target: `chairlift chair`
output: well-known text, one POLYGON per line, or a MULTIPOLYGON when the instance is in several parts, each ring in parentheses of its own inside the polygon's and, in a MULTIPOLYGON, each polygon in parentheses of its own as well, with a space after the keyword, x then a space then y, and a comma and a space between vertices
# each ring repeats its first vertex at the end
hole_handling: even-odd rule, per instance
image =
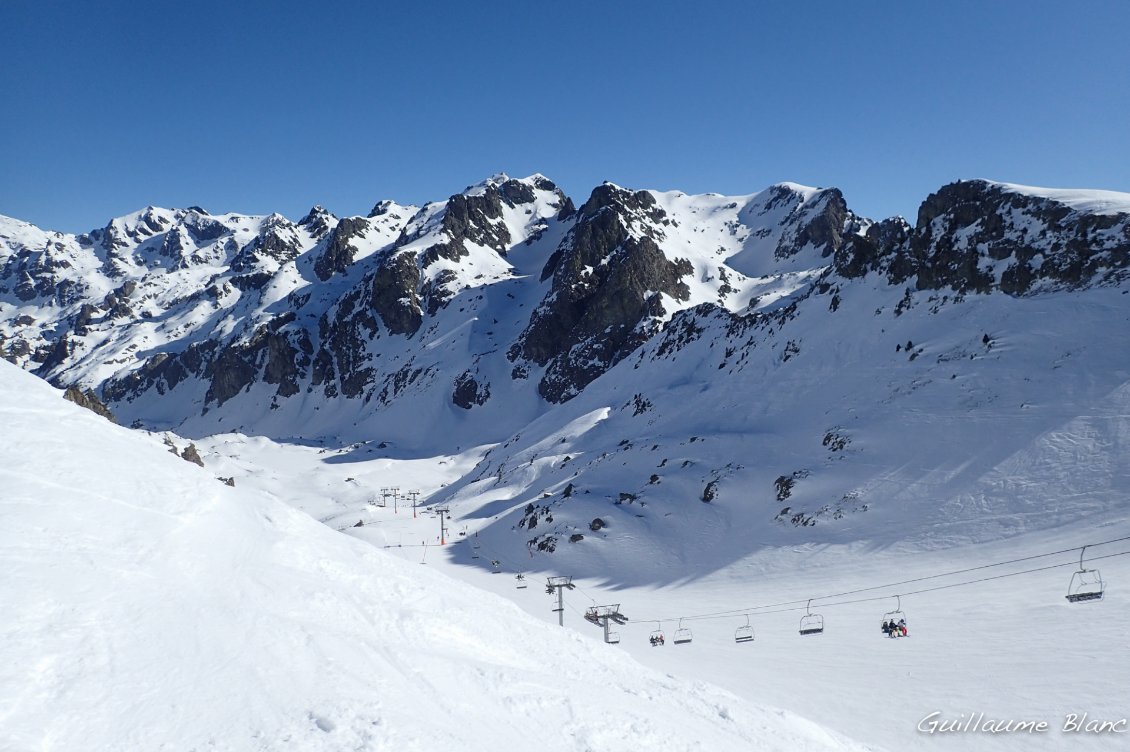
POLYGON ((501 562, 498 560, 492 560, 491 563, 492 571, 491 569, 492 574, 496 574, 501 572, 501 562))
POLYGON ((528 584, 523 574, 519 572, 516 576, 516 589, 527 589, 528 584))
POLYGON ((1066 598, 1071 603, 1084 602, 1102 600, 1104 595, 1104 584, 1098 569, 1085 569, 1083 562, 1086 546, 1081 549, 1079 570, 1073 574, 1066 598))
POLYGON ((692 633, 690 629, 682 627, 682 621, 680 618, 679 626, 674 635, 673 643, 676 645, 685 644, 692 642, 692 633))
POLYGON ((661 627, 661 623, 659 623, 656 630, 651 632, 649 637, 649 641, 652 647, 665 645, 665 640, 664 635, 661 627))
POLYGON ((607 639, 607 644, 618 644, 620 641, 620 636, 618 632, 609 632, 607 639))
MULTIPOLYGON (((885 625, 891 623, 898 625, 902 623, 904 627, 906 623, 906 615, 901 609, 901 597, 896 594, 896 609, 890 612, 884 613, 882 624, 885 625)), ((885 636, 900 636, 894 635, 884 632, 885 636)))
POLYGON ((813 614, 810 609, 811 603, 811 598, 806 608, 807 614, 800 619, 799 632, 800 636, 820 634, 824 631, 824 621, 822 615, 818 614, 813 614))
POLYGON ((752 642, 755 638, 754 630, 749 621, 749 615, 746 613, 746 624, 737 628, 734 638, 736 643, 752 642))

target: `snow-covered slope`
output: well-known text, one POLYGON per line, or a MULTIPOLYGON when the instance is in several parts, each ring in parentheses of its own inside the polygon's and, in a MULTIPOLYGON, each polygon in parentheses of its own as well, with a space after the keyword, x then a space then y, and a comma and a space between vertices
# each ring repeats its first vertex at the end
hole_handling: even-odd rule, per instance
MULTIPOLYGON (((492 569, 579 576, 586 598, 630 602, 632 652, 665 670, 669 667, 719 681, 752 700, 780 704, 872 742, 912 747, 925 739, 913 729, 924 708, 938 702, 949 712, 968 695, 989 710, 1046 716, 1087 709, 1117 717, 1126 604, 1115 591, 1099 612, 1067 607, 1060 568, 1035 585, 956 590, 913 603, 932 636, 887 662, 888 645, 875 646, 872 609, 845 615, 851 635, 811 648, 770 640, 776 657, 738 666, 730 646, 662 654, 642 641, 645 623, 724 612, 724 627, 706 620, 695 631, 725 639, 743 605, 785 602, 953 570, 955 562, 1022 558, 1130 535, 1130 197, 1101 191, 1062 191, 971 180, 942 187, 924 201, 913 225, 901 218, 873 222, 853 215, 837 190, 784 184, 748 196, 689 195, 598 186, 578 209, 544 177, 495 177, 421 210, 379 203, 368 218, 338 218, 318 208, 300 222, 151 208, 76 239, 0 220, 0 350, 5 357, 58 383, 96 387, 126 422, 180 431, 198 441, 208 474, 157 453, 199 491, 173 497, 168 529, 123 522, 102 533, 137 530, 113 555, 156 556, 188 593, 194 580, 180 569, 225 581, 215 592, 230 604, 244 599, 248 575, 273 595, 221 628, 264 635, 260 610, 281 621, 288 644, 307 644, 341 669, 312 688, 337 698, 331 686, 361 686, 342 656, 353 657, 323 635, 337 633, 368 655, 378 675, 411 675, 365 640, 371 634, 396 642, 412 661, 438 667, 422 637, 452 630, 431 620, 436 607, 463 613, 475 636, 451 638, 487 667, 482 676, 543 684, 498 657, 498 643, 560 668, 538 638, 510 636, 516 612, 482 598, 484 611, 423 573, 424 597, 404 570, 360 547, 324 552, 329 532, 244 494, 243 488, 272 494, 361 539, 490 582, 492 569), (369 505, 378 488, 420 488, 425 504, 449 507, 456 545, 429 554, 437 522, 369 505), (329 626, 301 609, 319 603, 317 579, 350 616, 329 626), (195 564, 176 531, 224 542, 224 555, 195 564), (986 624, 1002 625, 970 652, 988 678, 972 676, 952 658, 986 624), (877 719, 871 691, 886 685, 899 695, 882 704, 895 715, 877 719), (365 609, 373 602, 398 615, 390 628, 365 609), (293 619, 306 619, 317 639, 294 636, 293 619), (390 599, 370 578, 399 584, 390 599), (234 475, 239 494, 210 478, 234 475)), ((15 544, 62 530, 57 546, 82 545, 88 530, 102 530, 81 510, 56 507, 62 526, 24 524, 15 544)), ((594 677, 551 668, 585 692, 635 670, 629 663, 594 677)), ((121 457, 139 457, 144 440, 91 438, 121 457)), ((492 708, 508 707, 489 679, 464 682, 492 708)), ((316 708, 294 709, 292 693, 264 699, 262 706, 328 719, 316 708)), ((697 713, 704 696, 669 690, 658 712, 683 703, 697 713)), ((144 495, 123 466, 116 466, 118 500, 144 495)), ((283 649, 266 637, 255 665, 271 665, 283 649)), ((2 468, 24 485, 32 476, 8 469, 31 462, 22 453, 2 468)), ((112 666, 118 643, 83 664, 112 666)), ((798 615, 766 613, 775 633, 798 615)), ((104 593, 89 578, 74 581, 94 599, 104 593)), ((328 724, 361 739, 355 720, 328 724)), ((198 660, 233 678, 213 654, 198 660)), ((1061 736, 1040 737, 1044 749, 1057 749, 1061 736)), ((36 605, 24 621, 56 613, 36 605)), ((619 694, 592 702, 623 706, 619 694)))
POLYGON ((61 399, 57 391, 7 363, 0 363, 0 486, 0 599, 4 604, 0 669, 0 746, 5 750, 332 750, 543 749, 551 750, 862 749, 793 715, 754 707, 728 693, 647 670, 616 650, 536 621, 499 597, 471 589, 334 532, 288 506, 219 482, 207 472, 174 457, 143 434, 131 433, 61 399))

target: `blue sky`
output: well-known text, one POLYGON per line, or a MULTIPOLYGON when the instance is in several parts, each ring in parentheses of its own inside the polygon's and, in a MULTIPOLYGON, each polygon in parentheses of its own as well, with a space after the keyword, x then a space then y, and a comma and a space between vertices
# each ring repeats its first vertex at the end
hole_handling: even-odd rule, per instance
POLYGON ((604 179, 635 188, 749 194, 781 180, 841 188, 853 210, 874 217, 914 214, 925 195, 954 179, 981 177, 1035 185, 1130 190, 1130 2, 1021 0, 922 2, 544 2, 540 0, 383 3, 347 0, 244 2, 1 0, 0 13, 0 213, 76 233, 148 204, 299 217, 316 202, 340 215, 365 213, 382 197, 417 203, 441 199, 495 172, 546 174, 580 202, 604 179))

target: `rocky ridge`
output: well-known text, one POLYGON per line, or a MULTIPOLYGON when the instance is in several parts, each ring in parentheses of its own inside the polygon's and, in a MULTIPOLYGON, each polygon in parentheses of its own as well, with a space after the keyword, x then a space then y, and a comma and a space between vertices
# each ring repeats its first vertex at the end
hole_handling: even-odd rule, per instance
MULTIPOLYGON (((362 434, 367 421, 416 410, 412 404, 476 415, 501 438, 555 405, 574 399, 604 374, 643 351, 669 357, 703 332, 702 317, 726 318, 727 362, 737 362, 775 333, 812 300, 834 312, 852 285, 879 279, 910 306, 919 292, 944 292, 948 300, 992 294, 1019 296, 1124 283, 1130 261, 1130 215, 1116 201, 1104 210, 1066 196, 984 181, 955 182, 926 198, 913 227, 899 217, 875 222, 852 213, 839 190, 780 184, 747 197, 697 196, 598 186, 579 209, 550 181, 539 174, 517 181, 501 174, 442 201, 417 208, 381 201, 368 216, 339 218, 317 206, 296 224, 279 215, 261 217, 148 207, 80 237, 47 232, 15 220, 0 221, 0 354, 59 385, 92 389, 127 421, 204 434, 234 423, 281 436, 312 420, 325 432, 337 431, 345 414, 362 434)), ((780 357, 788 361, 800 345, 785 342, 780 357)))

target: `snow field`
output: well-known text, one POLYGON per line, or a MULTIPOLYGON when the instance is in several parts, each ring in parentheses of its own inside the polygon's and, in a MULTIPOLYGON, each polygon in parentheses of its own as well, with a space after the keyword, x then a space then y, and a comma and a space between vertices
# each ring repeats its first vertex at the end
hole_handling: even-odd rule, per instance
POLYGON ((621 652, 530 618, 503 600, 339 534, 304 514, 250 489, 224 487, 210 473, 174 457, 150 438, 121 429, 60 399, 57 391, 8 364, 0 364, 0 474, 3 478, 0 597, 6 605, 0 667, 0 748, 7 750, 244 750, 305 749, 434 750, 456 745, 469 750, 520 749, 535 744, 549 750, 613 750, 642 744, 657 750, 773 749, 786 750, 862 749, 839 736, 783 711, 764 710, 704 684, 677 679, 644 668, 621 652))

